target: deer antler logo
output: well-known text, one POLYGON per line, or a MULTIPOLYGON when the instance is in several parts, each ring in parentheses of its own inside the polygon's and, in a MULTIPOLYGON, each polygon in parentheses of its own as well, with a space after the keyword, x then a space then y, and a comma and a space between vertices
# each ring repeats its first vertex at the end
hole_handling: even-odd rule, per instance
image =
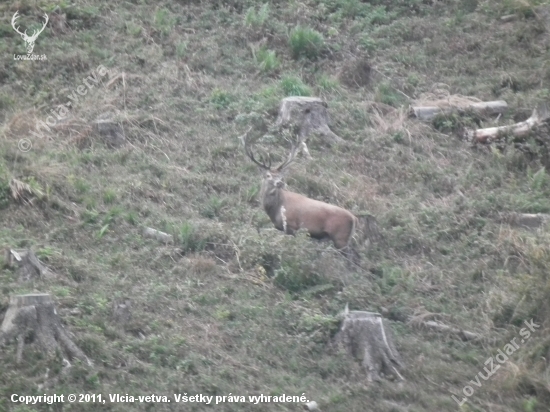
POLYGON ((37 30, 34 30, 31 36, 27 35, 26 30, 22 33, 19 29, 19 26, 16 27, 16 20, 19 18, 18 11, 12 17, 11 23, 13 28, 17 33, 21 35, 26 44, 27 53, 32 54, 34 48, 35 42, 38 36, 45 28, 49 20, 48 15, 44 14, 45 21, 41 29, 37 30))

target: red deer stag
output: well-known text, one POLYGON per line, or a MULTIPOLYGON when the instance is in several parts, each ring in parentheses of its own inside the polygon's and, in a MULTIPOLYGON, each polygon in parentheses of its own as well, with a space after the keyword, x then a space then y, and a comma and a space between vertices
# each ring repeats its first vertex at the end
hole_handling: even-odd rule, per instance
POLYGON ((256 164, 266 171, 262 184, 261 195, 263 208, 273 223, 276 229, 283 231, 287 234, 293 234, 298 230, 302 228, 306 229, 311 237, 318 239, 331 239, 336 248, 349 258, 351 250, 354 262, 358 259, 357 253, 351 249, 350 243, 358 223, 358 218, 349 211, 334 205, 308 198, 300 194, 285 190, 284 175, 288 167, 293 161, 300 146, 292 145, 291 151, 287 159, 277 167, 271 169, 271 159, 268 155, 268 165, 255 159, 245 135, 242 139, 247 156, 256 164))

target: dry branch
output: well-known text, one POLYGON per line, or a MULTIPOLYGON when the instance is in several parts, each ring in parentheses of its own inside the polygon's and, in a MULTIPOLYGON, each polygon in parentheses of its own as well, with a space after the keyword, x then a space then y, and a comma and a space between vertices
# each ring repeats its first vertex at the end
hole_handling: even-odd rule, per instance
POLYGON ((442 105, 428 106, 415 106, 411 107, 410 114, 423 121, 430 121, 440 114, 446 114, 454 112, 460 112, 471 111, 475 113, 487 115, 501 114, 507 111, 508 107, 507 103, 504 101, 490 101, 486 102, 474 102, 463 105, 451 105, 447 107, 442 105))
POLYGON ((343 320, 340 331, 335 335, 333 343, 337 344, 342 344, 352 356, 361 361, 367 373, 367 378, 369 382, 376 380, 380 380, 380 375, 388 376, 392 376, 397 379, 405 380, 398 370, 404 368, 399 355, 394 345, 391 330, 384 322, 380 314, 371 312, 361 311, 349 311, 347 305, 343 315, 343 320))
POLYGON ((15 338, 18 345, 16 359, 17 363, 21 363, 25 341, 29 339, 36 341, 41 349, 49 356, 53 356, 57 349, 62 349, 71 358, 77 358, 91 366, 91 362, 82 351, 72 340, 63 327, 55 309, 54 304, 49 294, 30 294, 26 295, 19 295, 11 297, 9 306, 0 329, 0 344, 15 338))
POLYGON ((11 193, 12 198, 16 201, 28 204, 32 204, 34 198, 42 199, 44 197, 44 193, 39 189, 17 179, 13 178, 9 182, 9 186, 11 193))
POLYGON ((469 141, 477 143, 488 143, 499 138, 504 135, 510 134, 516 137, 522 137, 528 134, 534 127, 542 124, 550 119, 550 113, 546 107, 542 106, 532 111, 532 115, 527 120, 512 125, 479 129, 475 130, 467 129, 465 131, 465 138, 469 141))

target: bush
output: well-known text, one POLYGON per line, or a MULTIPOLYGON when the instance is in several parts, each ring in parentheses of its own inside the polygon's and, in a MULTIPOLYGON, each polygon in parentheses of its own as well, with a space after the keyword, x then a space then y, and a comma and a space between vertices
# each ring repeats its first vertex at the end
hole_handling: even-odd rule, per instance
POLYGON ((322 34, 313 29, 308 27, 297 26, 291 31, 289 40, 292 56, 297 59, 303 56, 310 59, 314 59, 318 57, 324 45, 324 40, 322 34))
POLYGON ((280 86, 285 96, 311 96, 311 88, 302 82, 300 78, 293 76, 284 76, 281 80, 280 86))
POLYGON ((247 11, 245 17, 245 25, 249 27, 258 28, 264 25, 267 20, 269 16, 269 3, 265 3, 260 7, 258 13, 254 7, 250 7, 247 11))
POLYGON ((256 60, 259 65, 261 70, 267 73, 275 71, 280 65, 280 63, 276 55, 276 51, 269 50, 263 47, 258 50, 256 57, 256 60))

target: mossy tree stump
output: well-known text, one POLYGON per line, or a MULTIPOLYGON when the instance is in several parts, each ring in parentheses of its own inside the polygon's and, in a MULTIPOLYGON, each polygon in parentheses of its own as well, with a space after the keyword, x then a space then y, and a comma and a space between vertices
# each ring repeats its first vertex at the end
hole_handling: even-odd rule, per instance
POLYGON ((55 309, 53 301, 49 294, 29 294, 12 296, 0 329, 0 343, 16 339, 18 345, 16 359, 17 363, 21 363, 25 341, 29 339, 37 344, 48 356, 52 356, 59 349, 70 358, 77 358, 91 366, 91 362, 82 351, 71 339, 63 327, 55 309))

